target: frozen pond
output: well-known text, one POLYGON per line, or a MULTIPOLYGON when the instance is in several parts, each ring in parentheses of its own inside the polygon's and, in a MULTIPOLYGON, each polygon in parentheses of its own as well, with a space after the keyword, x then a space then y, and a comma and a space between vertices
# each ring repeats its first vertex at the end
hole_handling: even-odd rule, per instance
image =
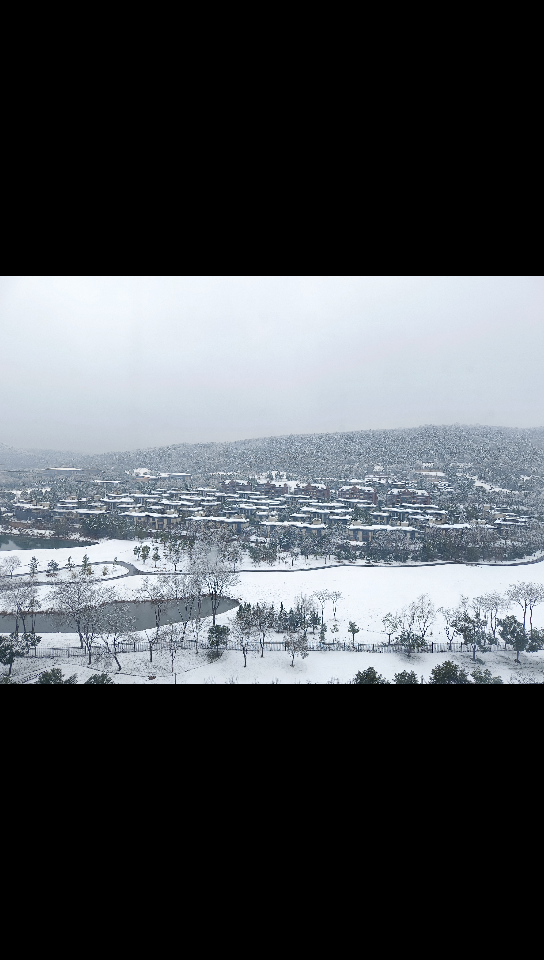
MULTIPOLYGON (((130 601, 127 605, 136 621, 135 630, 155 629, 155 609, 151 603, 130 601)), ((75 632, 75 627, 69 624, 59 627, 54 614, 37 614, 35 628, 37 634, 67 633, 75 632)), ((183 608, 179 610, 177 604, 171 603, 163 606, 161 616, 161 625, 186 620, 187 616, 183 614, 183 608)), ((15 630, 15 621, 9 616, 0 616, 0 633, 7 634, 15 630)), ((238 605, 236 600, 225 599, 220 601, 217 613, 223 613, 232 609, 238 605)), ((202 617, 211 617, 211 601, 206 598, 202 605, 202 617)))
POLYGON ((0 551, 30 550, 47 549, 74 549, 78 547, 86 547, 94 545, 97 541, 78 541, 55 538, 49 538, 0 535, 0 551))

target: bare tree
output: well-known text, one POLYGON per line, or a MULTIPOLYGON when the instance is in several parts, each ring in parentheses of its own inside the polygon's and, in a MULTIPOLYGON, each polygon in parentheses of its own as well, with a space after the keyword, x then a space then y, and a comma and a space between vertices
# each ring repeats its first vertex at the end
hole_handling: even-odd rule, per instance
POLYGON ((339 591, 332 591, 328 594, 333 605, 333 618, 336 619, 336 614, 338 601, 342 598, 342 593, 339 591))
POLYGON ((195 646, 195 651, 198 655, 201 635, 205 625, 200 608, 195 609, 194 615, 191 621, 191 628, 193 639, 195 646))
MULTIPOLYGON (((177 650, 183 647, 188 628, 194 615, 199 615, 202 607, 203 596, 200 582, 195 576, 182 575, 171 578, 171 583, 168 590, 170 597, 170 602, 174 609, 178 628, 175 638, 170 630, 168 643, 175 642, 177 650)), ((173 626, 169 621, 168 627, 173 626)))
POLYGON ((243 553, 237 539, 223 533, 218 539, 218 554, 221 560, 227 564, 232 565, 232 569, 235 574, 236 571, 236 564, 240 563, 243 557, 243 553))
POLYGON ((496 592, 490 592, 474 598, 473 604, 476 611, 481 611, 485 617, 489 617, 489 625, 494 641, 496 641, 496 634, 500 612, 508 607, 508 603, 500 593, 496 592))
POLYGON ((60 582, 46 598, 56 613, 58 627, 74 628, 78 634, 81 647, 87 651, 89 665, 91 662, 92 648, 100 633, 102 625, 102 612, 101 608, 106 602, 113 603, 115 599, 115 591, 111 589, 106 589, 83 574, 73 580, 60 582))
POLYGON ((121 665, 119 661, 119 646, 124 640, 128 640, 131 633, 136 629, 136 621, 130 610, 130 605, 125 602, 115 601, 102 607, 97 634, 97 638, 106 652, 114 659, 119 671, 121 671, 121 665))
POLYGON ((21 562, 18 557, 14 556, 10 556, 0 563, 0 579, 4 576, 12 578, 15 571, 17 569, 21 566, 21 562))
POLYGON ((161 624, 166 605, 171 598, 171 595, 175 588, 174 582, 178 578, 165 575, 147 577, 144 579, 137 593, 138 599, 142 602, 149 603, 153 608, 156 629, 158 630, 161 624))
POLYGON ((231 570, 229 566, 219 559, 200 571, 203 586, 210 599, 213 625, 215 626, 216 617, 221 602, 239 581, 238 575, 231 570))
POLYGON ((247 656, 249 651, 255 650, 258 634, 258 629, 250 611, 247 615, 243 612, 241 616, 236 618, 231 628, 234 639, 240 646, 244 659, 244 669, 247 665, 247 656))
POLYGON ((179 651, 184 648, 184 643, 186 624, 182 623, 169 623, 162 626, 159 632, 161 641, 166 642, 171 662, 171 672, 174 673, 174 667, 176 658, 179 651))
POLYGON ((459 624, 459 618, 462 612, 457 608, 440 607, 438 611, 444 617, 445 623, 445 631, 449 646, 450 651, 451 651, 454 638, 458 635, 457 625, 459 624))
POLYGON ((258 631, 261 654, 261 658, 264 657, 264 647, 267 633, 274 629, 275 621, 275 613, 273 604, 269 606, 265 603, 257 603, 251 610, 253 621, 258 631))
POLYGON ((314 591, 313 595, 319 603, 321 610, 321 622, 323 626, 324 620, 324 608, 327 601, 331 599, 329 591, 325 589, 320 589, 322 590, 314 591))
POLYGON ((532 584, 531 587, 534 588, 530 591, 529 598, 530 630, 531 638, 533 634, 533 611, 536 606, 544 602, 544 587, 539 584, 532 584))
POLYGON ((31 577, 23 576, 15 579, 5 578, 0 583, 0 592, 4 614, 12 617, 15 621, 15 632, 19 633, 20 625, 24 634, 30 634, 35 632, 35 622, 37 613, 41 607, 37 587, 31 577))
POLYGON ((506 599, 511 604, 515 604, 520 607, 523 613, 523 628, 526 629, 526 622, 527 612, 529 612, 531 636, 533 631, 532 621, 534 608, 544 601, 544 588, 541 584, 525 582, 524 583, 512 584, 508 589, 506 593, 506 599))
POLYGON ((300 618, 303 629, 306 630, 310 624, 312 615, 316 611, 316 607, 313 598, 315 594, 310 596, 302 593, 295 597, 295 608, 300 618))
POLYGON ((388 644, 391 644, 391 637, 401 629, 402 625, 402 617, 398 614, 387 613, 382 619, 382 623, 384 627, 384 631, 388 636, 388 644))
POLYGON ((177 567, 183 559, 184 547, 183 541, 178 537, 174 537, 167 541, 166 548, 167 557, 173 565, 175 571, 177 571, 177 567))
POLYGON ((436 610, 430 598, 427 594, 422 594, 403 611, 404 631, 415 632, 424 642, 426 635, 436 618, 436 610))
POLYGON ((161 632, 161 626, 144 630, 144 632, 150 656, 148 657, 151 664, 153 661, 153 652, 156 645, 161 642, 162 637, 161 632))
POLYGON ((198 571, 194 571, 184 578, 184 582, 180 586, 180 594, 176 602, 178 613, 183 621, 183 636, 184 638, 190 624, 196 653, 198 654, 200 638, 203 626, 202 606, 205 597, 203 580, 198 571))
POLYGON ((307 658, 309 655, 307 634, 305 630, 300 630, 293 634, 289 634, 285 643, 285 649, 291 654, 291 666, 294 667, 294 662, 295 656, 299 656, 303 659, 307 658))

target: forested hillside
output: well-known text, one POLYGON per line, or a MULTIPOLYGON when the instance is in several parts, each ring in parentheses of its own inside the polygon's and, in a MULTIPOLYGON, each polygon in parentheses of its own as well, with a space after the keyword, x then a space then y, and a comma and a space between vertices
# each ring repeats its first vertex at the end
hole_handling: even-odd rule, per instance
POLYGON ((19 451, 0 444, 0 468, 11 469, 63 465, 85 467, 104 475, 146 466, 153 471, 188 471, 198 480, 220 472, 246 475, 274 470, 285 472, 293 477, 326 478, 358 477, 378 465, 385 469, 393 467, 402 473, 421 463, 432 463, 448 470, 465 469, 494 484, 515 490, 524 482, 523 477, 532 478, 533 483, 544 476, 544 428, 520 429, 479 426, 430 426, 408 429, 362 431, 262 438, 225 443, 183 444, 125 452, 88 456, 60 451, 19 451))

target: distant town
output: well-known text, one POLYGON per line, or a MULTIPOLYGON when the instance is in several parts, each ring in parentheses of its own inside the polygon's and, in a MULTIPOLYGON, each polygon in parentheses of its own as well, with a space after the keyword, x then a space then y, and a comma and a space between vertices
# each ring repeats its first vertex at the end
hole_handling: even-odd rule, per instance
POLYGON ((378 464, 364 476, 306 478, 271 469, 245 478, 221 472, 208 478, 208 486, 197 485, 188 470, 155 472, 144 466, 114 472, 106 478, 89 467, 44 467, 0 472, 0 535, 97 539, 144 539, 149 536, 181 543, 196 537, 202 529, 222 530, 224 534, 236 539, 255 563, 274 563, 281 551, 297 556, 324 556, 347 562, 363 557, 398 562, 444 560, 469 561, 519 559, 544 547, 544 528, 539 516, 524 509, 523 495, 494 488, 470 473, 470 464, 450 464, 447 473, 438 462, 417 462, 402 474, 378 464))

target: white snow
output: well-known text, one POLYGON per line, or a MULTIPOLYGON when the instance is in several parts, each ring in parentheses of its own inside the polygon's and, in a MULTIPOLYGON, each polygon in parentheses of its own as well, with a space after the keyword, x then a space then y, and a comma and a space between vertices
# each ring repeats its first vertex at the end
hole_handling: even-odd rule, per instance
MULTIPOLYGON (((363 565, 297 570, 265 568, 240 574, 239 583, 234 592, 237 598, 252 603, 261 600, 290 608, 300 593, 310 594, 320 589, 337 590, 343 594, 337 608, 338 640, 349 642, 348 621, 354 620, 361 630, 356 639, 366 643, 385 641, 380 620, 388 612, 397 611, 424 593, 429 595, 436 607, 457 605, 462 594, 472 597, 491 591, 504 592, 510 584, 525 581, 544 583, 544 562, 528 565, 506 566, 453 565, 368 567, 363 565)), ((413 669, 428 676, 433 666, 445 659, 453 659, 468 666, 468 654, 422 654, 409 658, 400 654, 315 652, 291 668, 288 654, 266 653, 264 659, 251 655, 244 671, 242 653, 229 652, 211 665, 203 655, 189 666, 188 658, 195 655, 187 651, 179 655, 181 683, 227 682, 231 676, 238 676, 239 682, 273 682, 276 676, 283 683, 326 682, 331 676, 349 680, 358 669, 371 665, 388 677, 403 669, 413 669)), ((77 565, 86 553, 92 562, 112 561, 114 557, 134 564, 133 541, 106 541, 94 546, 55 550, 13 551, 22 562, 21 573, 27 568, 31 556, 35 555, 43 571, 51 558, 64 565, 69 555, 77 565)), ((484 664, 507 680, 518 668, 513 666, 515 654, 510 650, 481 655, 484 664)), ((116 581, 114 586, 121 598, 134 597, 143 576, 155 570, 151 560, 144 566, 140 561, 137 565, 143 575, 116 581)), ((544 662, 544 654, 521 654, 523 672, 541 671, 544 662)), ((42 644, 52 646, 76 643, 74 635, 45 636, 42 644)), ((165 659, 160 671, 161 655, 157 653, 157 682, 173 682, 165 659)), ((145 654, 137 654, 127 665, 131 670, 146 669, 145 654)), ((544 627, 544 605, 536 608, 533 623, 538 628, 544 627)), ((445 641, 440 616, 433 628, 434 640, 445 641)), ((325 620, 330 630, 333 624, 331 603, 325 606, 325 620)), ((219 622, 228 624, 236 614, 234 610, 220 616, 219 622)), ((41 660, 38 665, 44 670, 50 666, 50 660, 41 660)), ((42 599, 47 593, 48 587, 39 589, 42 599)), ((71 662, 66 665, 65 673, 73 672, 71 662)), ((143 681, 117 678, 122 682, 139 682, 143 681)))

